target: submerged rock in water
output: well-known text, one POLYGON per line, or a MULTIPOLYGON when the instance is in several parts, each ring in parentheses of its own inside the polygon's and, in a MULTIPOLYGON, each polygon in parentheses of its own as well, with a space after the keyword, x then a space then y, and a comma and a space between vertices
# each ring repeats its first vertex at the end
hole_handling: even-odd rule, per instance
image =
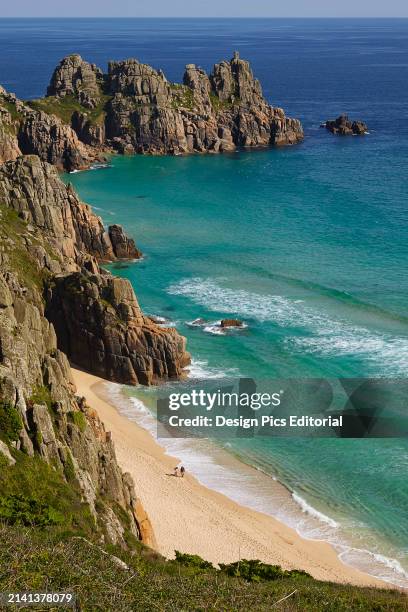
POLYGON ((323 126, 333 134, 344 135, 363 135, 368 132, 368 127, 364 122, 360 121, 351 121, 347 115, 341 115, 334 120, 328 120, 323 126))
POLYGON ((236 319, 222 319, 220 325, 222 328, 235 327, 242 327, 244 326, 243 321, 236 319))

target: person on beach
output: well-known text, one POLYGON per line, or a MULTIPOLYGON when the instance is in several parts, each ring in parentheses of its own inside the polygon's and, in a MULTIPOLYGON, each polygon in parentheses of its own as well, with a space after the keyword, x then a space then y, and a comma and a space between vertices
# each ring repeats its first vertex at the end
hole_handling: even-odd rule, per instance
POLYGON ((180 471, 180 476, 183 477, 184 477, 185 471, 185 470, 184 466, 181 466, 180 471))
POLYGON ((176 477, 178 477, 178 467, 177 465, 174 469, 174 471, 173 475, 176 477))

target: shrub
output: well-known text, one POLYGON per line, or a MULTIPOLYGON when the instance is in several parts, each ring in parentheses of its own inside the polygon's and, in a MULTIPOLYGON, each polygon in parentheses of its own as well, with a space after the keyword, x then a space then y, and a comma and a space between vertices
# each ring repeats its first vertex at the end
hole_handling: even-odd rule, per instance
POLYGON ((263 563, 258 560, 249 560, 243 559, 243 560, 229 564, 219 564, 221 571, 230 576, 239 577, 251 582, 270 581, 288 577, 303 576, 308 576, 310 575, 301 570, 294 570, 288 571, 284 570, 278 565, 271 565, 263 563))
POLYGON ((68 413, 68 415, 69 419, 77 426, 80 431, 85 431, 87 424, 87 420, 84 414, 80 411, 72 411, 68 413))
POLYGON ((19 433, 23 426, 21 418, 17 410, 8 403, 0 402, 0 437, 4 438, 7 441, 17 441, 19 437, 19 433))
POLYGON ((0 518, 11 524, 16 524, 28 526, 36 526, 43 527, 53 525, 57 525, 63 523, 63 516, 56 510, 49 505, 31 497, 26 497, 20 494, 15 495, 10 495, 6 497, 0 497, 0 518))
POLYGON ((200 556, 196 555, 182 553, 179 551, 175 550, 176 559, 175 560, 185 566, 198 568, 203 569, 209 569, 213 568, 213 564, 201 558, 200 556))
POLYGON ((45 386, 37 386, 34 390, 30 398, 30 404, 39 404, 46 405, 51 412, 53 406, 53 402, 50 390, 45 386))

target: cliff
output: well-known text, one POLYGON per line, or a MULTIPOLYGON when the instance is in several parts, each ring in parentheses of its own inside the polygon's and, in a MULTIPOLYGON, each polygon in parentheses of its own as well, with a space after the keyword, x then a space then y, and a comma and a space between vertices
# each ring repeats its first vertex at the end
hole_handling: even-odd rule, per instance
POLYGON ((32 260, 26 269, 30 275, 29 281, 33 286, 33 279, 37 279, 37 302, 44 295, 44 313, 57 333, 57 344, 75 364, 111 380, 131 384, 150 384, 168 378, 179 378, 190 357, 185 351, 185 340, 173 329, 163 329, 144 316, 140 309, 132 287, 128 280, 115 278, 99 267, 99 262, 112 261, 118 257, 135 258, 141 256, 132 239, 127 238, 120 226, 114 225, 106 231, 101 221, 88 206, 80 201, 72 188, 61 181, 55 168, 34 156, 26 156, 0 166, 0 201, 9 213, 13 211, 27 229, 25 236, 27 255, 32 260))
POLYGON ((80 141, 75 131, 62 119, 53 113, 53 109, 34 109, 0 87, 0 163, 15 159, 22 154, 36 154, 43 160, 55 165, 60 169, 69 171, 88 167, 93 161, 101 159, 100 152, 93 149, 80 141))
MULTIPOLYGON (((85 517, 91 533, 101 541, 126 547, 129 535, 141 539, 142 522, 146 522, 129 475, 122 473, 117 463, 112 442, 95 412, 86 404, 85 400, 76 396, 67 358, 58 348, 57 339, 53 326, 44 315, 45 308, 40 289, 44 271, 37 256, 47 244, 41 242, 38 234, 11 209, 1 203, 0 243, 0 445, 1 483, 0 506, 8 508, 6 515, 12 520, 14 513, 26 517, 37 508, 45 508, 46 499, 36 497, 36 487, 45 486, 43 479, 29 491, 31 479, 36 479, 38 472, 51 480, 53 495, 58 496, 57 488, 66 484, 70 487, 62 490, 62 498, 52 503, 41 520, 48 524, 64 520, 68 529, 76 524, 70 513, 61 518, 60 514, 68 497, 79 500, 74 505, 81 517, 85 517), (18 469, 22 472, 14 485, 13 494, 7 495, 7 488, 2 479, 13 475, 18 469), (8 474, 7 466, 14 469, 8 474)), ((144 523, 143 530, 148 533, 144 523)))

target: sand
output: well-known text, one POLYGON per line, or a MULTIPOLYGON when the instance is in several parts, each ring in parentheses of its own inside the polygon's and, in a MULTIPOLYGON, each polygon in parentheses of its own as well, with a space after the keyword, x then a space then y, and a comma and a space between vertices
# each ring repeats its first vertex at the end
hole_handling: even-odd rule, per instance
POLYGON ((73 375, 78 394, 87 398, 87 403, 97 411, 107 430, 111 432, 119 465, 133 476, 137 493, 153 527, 157 551, 169 558, 174 557, 174 549, 198 555, 216 564, 236 561, 240 558, 256 559, 273 564, 278 564, 287 569, 303 569, 318 579, 344 583, 385 587, 390 585, 342 563, 337 556, 333 547, 325 542, 303 539, 294 530, 270 516, 247 508, 236 503, 225 496, 202 485, 189 473, 183 479, 172 476, 174 466, 178 464, 178 458, 168 456, 148 432, 118 413, 115 407, 108 403, 103 380, 92 375, 73 369, 73 375))

